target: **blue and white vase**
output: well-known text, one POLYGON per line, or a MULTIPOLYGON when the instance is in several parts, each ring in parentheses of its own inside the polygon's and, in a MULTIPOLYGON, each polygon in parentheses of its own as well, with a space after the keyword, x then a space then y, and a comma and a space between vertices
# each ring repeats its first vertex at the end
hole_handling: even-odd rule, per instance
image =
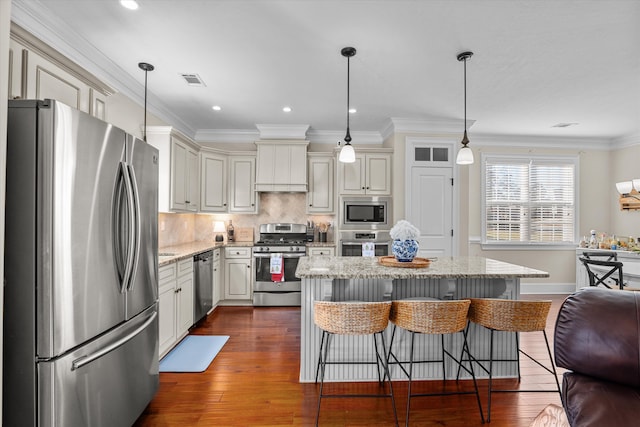
POLYGON ((394 240, 392 244, 392 253, 395 257, 397 261, 402 262, 411 262, 418 253, 419 246, 417 240, 394 240))

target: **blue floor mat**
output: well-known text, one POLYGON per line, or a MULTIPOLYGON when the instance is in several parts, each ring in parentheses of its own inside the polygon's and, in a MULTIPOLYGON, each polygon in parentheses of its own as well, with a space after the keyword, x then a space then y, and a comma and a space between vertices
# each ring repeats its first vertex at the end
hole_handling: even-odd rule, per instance
POLYGON ((190 335, 185 338, 160 361, 159 372, 204 372, 210 364, 229 338, 229 336, 218 336, 190 335))

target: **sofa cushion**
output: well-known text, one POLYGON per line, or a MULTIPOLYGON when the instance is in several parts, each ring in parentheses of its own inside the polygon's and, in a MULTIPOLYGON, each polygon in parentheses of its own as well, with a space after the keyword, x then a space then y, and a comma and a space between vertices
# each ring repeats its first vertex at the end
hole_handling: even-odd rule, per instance
POLYGON ((567 371, 563 376, 562 395, 564 408, 570 425, 574 427, 586 427, 637 426, 640 422, 640 394, 638 390, 631 387, 567 371))
POLYGON ((567 297, 559 312, 555 327, 555 365, 586 375, 635 387, 640 387, 640 292, 610 290, 598 288, 585 288, 567 297))

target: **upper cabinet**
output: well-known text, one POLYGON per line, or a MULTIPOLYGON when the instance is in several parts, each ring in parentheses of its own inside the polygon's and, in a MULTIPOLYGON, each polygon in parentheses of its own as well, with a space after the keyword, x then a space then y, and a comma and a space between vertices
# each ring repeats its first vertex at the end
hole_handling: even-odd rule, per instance
POLYGON ((38 99, 54 99, 104 120, 106 119, 106 98, 115 92, 114 90, 91 74, 20 27, 12 23, 10 33, 9 60, 9 98, 38 99))
POLYGON ((228 212, 228 166, 227 168, 228 160, 226 154, 204 151, 200 153, 201 166, 200 203, 200 212, 228 212))
POLYGON ((200 195, 199 188, 199 147, 173 128, 164 126, 152 126, 147 128, 147 142, 159 150, 159 212, 198 212, 200 195))
POLYGON ((378 150, 374 152, 367 152, 363 149, 356 151, 356 161, 353 163, 346 163, 338 162, 339 166, 338 181, 339 179, 339 192, 343 195, 391 195, 391 169, 392 157, 391 152, 382 151, 378 150))
POLYGON ((285 140, 281 141, 256 141, 257 153, 256 182, 255 187, 256 191, 270 191, 303 192, 307 192, 307 151, 308 141, 294 141, 285 140))
POLYGON ((256 174, 255 170, 256 160, 256 155, 253 153, 245 155, 235 155, 229 156, 230 178, 230 196, 229 213, 258 213, 258 206, 256 192, 254 188, 256 174))
POLYGON ((334 178, 335 174, 334 169, 335 160, 332 154, 318 153, 308 153, 308 175, 309 189, 307 193, 307 213, 312 214, 330 214, 335 212, 334 203, 334 178))

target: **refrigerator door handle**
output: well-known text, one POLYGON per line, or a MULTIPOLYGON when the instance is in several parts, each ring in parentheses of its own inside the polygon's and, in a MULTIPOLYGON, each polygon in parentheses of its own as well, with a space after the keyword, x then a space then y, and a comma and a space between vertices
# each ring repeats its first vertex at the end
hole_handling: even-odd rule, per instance
POLYGON ((120 166, 125 186, 127 201, 127 211, 129 219, 128 236, 126 259, 124 271, 124 276, 122 280, 121 289, 124 292, 132 278, 134 267, 136 233, 131 229, 136 220, 135 204, 132 185, 128 171, 127 163, 121 161, 120 166))
POLYGON ((71 369, 73 371, 79 369, 88 364, 115 350, 134 338, 143 331, 154 321, 157 316, 157 311, 154 311, 146 321, 139 327, 126 336, 99 350, 91 354, 83 356, 73 361, 71 369))
POLYGON ((129 182, 131 186, 131 199, 133 203, 133 210, 129 211, 133 213, 132 219, 133 229, 131 235, 134 241, 132 245, 133 258, 131 266, 131 271, 127 287, 127 291, 131 291, 135 282, 135 273, 139 258, 141 235, 141 226, 140 209, 138 189, 135 173, 133 166, 129 165, 127 167, 129 182))

